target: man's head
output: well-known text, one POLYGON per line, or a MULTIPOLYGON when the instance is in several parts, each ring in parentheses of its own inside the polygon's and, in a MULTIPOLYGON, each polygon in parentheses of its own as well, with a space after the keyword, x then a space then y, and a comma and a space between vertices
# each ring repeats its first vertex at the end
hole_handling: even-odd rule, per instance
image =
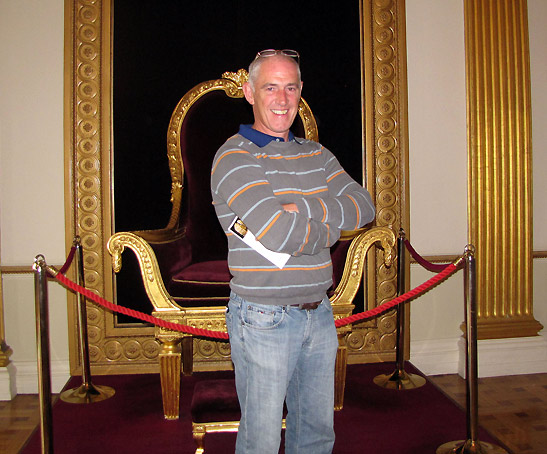
POLYGON ((249 68, 249 82, 244 84, 243 88, 246 99, 253 106, 254 120, 253 128, 266 134, 283 137, 286 141, 291 126, 297 113, 302 87, 299 65, 297 60, 298 54, 294 51, 271 51, 260 52, 249 68))

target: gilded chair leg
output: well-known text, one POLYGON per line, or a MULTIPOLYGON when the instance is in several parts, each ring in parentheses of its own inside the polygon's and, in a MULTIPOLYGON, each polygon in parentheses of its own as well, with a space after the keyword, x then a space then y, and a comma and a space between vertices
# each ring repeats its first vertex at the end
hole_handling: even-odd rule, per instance
POLYGON ((348 353, 344 334, 338 334, 339 346, 337 352, 335 368, 335 374, 334 409, 337 411, 342 410, 344 401, 345 385, 346 378, 347 358, 348 353))
POLYGON ((197 447, 195 453, 196 454, 203 454, 205 453, 204 444, 204 438, 206 434, 206 431, 204 426, 203 425, 195 424, 193 422, 192 432, 193 438, 195 442, 197 447))
POLYGON ((167 341, 162 344, 162 348, 159 355, 160 372, 164 417, 169 420, 175 420, 179 418, 180 383, 181 371, 181 351, 180 340, 167 341))

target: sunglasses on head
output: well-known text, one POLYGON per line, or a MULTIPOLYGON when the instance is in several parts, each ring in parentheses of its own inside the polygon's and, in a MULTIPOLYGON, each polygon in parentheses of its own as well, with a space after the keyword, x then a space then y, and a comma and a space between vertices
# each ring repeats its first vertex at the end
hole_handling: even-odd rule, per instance
POLYGON ((269 49, 258 52, 255 58, 255 60, 259 58, 269 57, 277 55, 281 55, 293 58, 297 61, 298 65, 300 61, 300 55, 297 51, 289 49, 278 50, 272 49, 269 49))

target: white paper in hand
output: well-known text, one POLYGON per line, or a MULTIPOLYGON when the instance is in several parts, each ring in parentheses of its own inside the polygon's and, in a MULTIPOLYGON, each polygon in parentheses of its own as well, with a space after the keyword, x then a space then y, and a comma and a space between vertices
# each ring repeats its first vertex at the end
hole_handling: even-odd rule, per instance
POLYGON ((229 229, 239 238, 245 243, 279 268, 282 269, 285 265, 291 256, 291 254, 272 251, 263 246, 246 227, 239 217, 236 217, 231 224, 229 229))

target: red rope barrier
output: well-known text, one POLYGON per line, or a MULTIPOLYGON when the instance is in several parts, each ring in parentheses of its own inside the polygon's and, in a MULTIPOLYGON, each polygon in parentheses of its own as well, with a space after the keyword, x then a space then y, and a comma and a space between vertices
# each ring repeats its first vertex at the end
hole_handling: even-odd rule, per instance
MULTIPOLYGON (((50 272, 59 282, 103 307, 116 312, 136 318, 173 331, 181 332, 198 336, 222 339, 229 339, 228 333, 225 332, 202 329, 163 320, 141 312, 121 306, 112 303, 91 291, 71 281, 61 273, 54 273, 50 272)), ((434 286, 458 270, 461 267, 453 263, 444 267, 443 271, 414 289, 394 299, 384 303, 373 309, 341 319, 335 320, 335 326, 339 327, 375 316, 387 311, 395 306, 421 295, 434 286)))
POLYGON ((345 325, 376 316, 402 303, 421 295, 431 288, 457 271, 461 267, 453 263, 447 265, 443 271, 417 287, 414 289, 394 299, 380 305, 373 309, 341 319, 334 321, 337 328, 345 325))
POLYGON ((175 331, 206 337, 210 337, 222 339, 228 339, 228 333, 219 331, 206 330, 163 320, 125 307, 116 305, 101 297, 89 290, 71 281, 59 272, 54 277, 60 282, 75 291, 79 292, 87 298, 104 307, 112 311, 124 314, 141 320, 146 321, 158 326, 175 331))
POLYGON ((434 264, 428 261, 419 255, 415 250, 406 238, 404 241, 406 247, 418 264, 419 264, 423 267, 429 271, 439 273, 443 271, 449 265, 444 265, 434 264))
POLYGON ((65 274, 66 272, 69 268, 74 258, 76 250, 76 246, 72 246, 66 261, 59 271, 60 273, 65 274))

